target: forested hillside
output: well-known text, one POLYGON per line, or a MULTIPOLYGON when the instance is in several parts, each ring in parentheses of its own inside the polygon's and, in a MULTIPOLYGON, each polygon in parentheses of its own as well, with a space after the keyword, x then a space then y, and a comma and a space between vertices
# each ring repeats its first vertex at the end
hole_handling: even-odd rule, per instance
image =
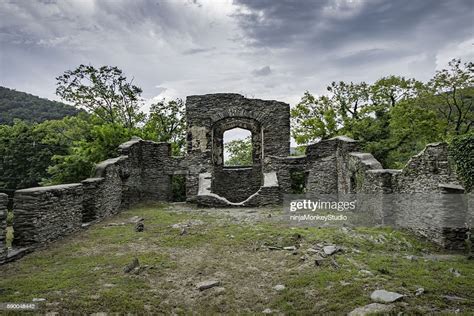
POLYGON ((78 113, 78 109, 63 103, 42 98, 26 93, 0 86, 0 124, 12 124, 14 119, 19 119, 31 122, 41 122, 54 119, 60 119, 66 116, 74 115, 78 113))

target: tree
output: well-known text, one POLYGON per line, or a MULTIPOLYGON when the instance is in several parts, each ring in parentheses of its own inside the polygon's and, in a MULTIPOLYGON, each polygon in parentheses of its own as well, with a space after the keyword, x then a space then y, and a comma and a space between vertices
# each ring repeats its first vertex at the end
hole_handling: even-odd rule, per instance
POLYGON ((425 94, 425 103, 431 103, 434 107, 441 115, 443 119, 447 122, 444 133, 446 135, 450 134, 459 135, 464 134, 469 132, 473 126, 474 122, 474 108, 473 104, 474 92, 474 63, 470 62, 462 64, 461 59, 453 59, 448 63, 449 69, 443 69, 436 72, 434 76, 428 83, 428 88, 425 94))
POLYGON ((295 107, 291 109, 292 131, 291 130, 292 135, 298 144, 306 144, 312 141, 320 139, 327 139, 337 134, 337 114, 331 103, 329 98, 325 96, 315 97, 306 91, 299 104, 295 107))
POLYGON ((186 139, 186 130, 185 107, 184 103, 180 98, 169 102, 161 101, 151 105, 149 117, 143 129, 146 136, 150 139, 161 142, 170 142, 172 145, 173 153, 177 155, 183 152, 186 139))
POLYGON ((225 149, 229 154, 229 158, 225 162, 225 166, 247 166, 252 165, 253 161, 252 156, 252 146, 251 137, 244 138, 246 139, 241 139, 233 140, 225 144, 225 149))
POLYGON ((367 105, 368 97, 368 85, 364 82, 354 84, 353 82, 348 84, 342 81, 338 82, 340 83, 333 82, 326 88, 332 95, 330 98, 332 107, 337 111, 342 120, 342 123, 346 126, 351 124, 352 120, 357 120, 359 117, 359 112, 367 105))
POLYGON ((129 140, 133 136, 143 136, 141 132, 138 128, 131 129, 120 125, 108 123, 102 124, 98 124, 92 120, 86 123, 90 129, 78 140, 74 141, 65 154, 57 154, 52 157, 53 162, 48 169, 49 178, 41 184, 52 185, 50 184, 72 183, 80 181, 91 176, 94 170, 95 164, 99 162, 118 155, 117 150, 119 145, 129 140))
POLYGON ((5 189, 18 189, 38 186, 43 178, 48 177, 47 169, 51 162, 54 154, 64 154, 67 152, 68 144, 56 134, 54 139, 51 137, 53 133, 48 126, 41 124, 32 124, 22 121, 16 120, 12 126, 4 125, 0 125, 0 166, 0 188, 5 189))
POLYGON ((133 80, 129 82, 118 67, 104 66, 97 69, 89 65, 81 65, 74 70, 65 71, 63 75, 57 77, 57 85, 56 94, 60 96, 63 100, 71 102, 78 108, 83 108, 102 119, 105 123, 120 124, 128 128, 132 128, 144 119, 144 114, 139 111, 141 103, 140 95, 142 91, 139 87, 132 84, 133 80))
MULTIPOLYGON (((326 139, 338 135, 346 135, 360 141, 362 149, 372 153, 385 167, 401 167, 407 159, 420 150, 429 142, 443 140, 440 130, 452 124, 436 113, 433 98, 438 97, 434 91, 421 82, 414 79, 395 76, 386 76, 369 85, 363 82, 357 83, 334 82, 326 88, 329 94, 315 97, 307 91, 298 105, 291 110, 292 122, 292 135, 298 144, 302 145, 322 139, 326 139)), ((458 103, 467 102, 466 93, 468 89, 466 83, 457 83, 463 87, 464 97, 458 103)), ((464 75, 458 75, 462 80, 469 81, 468 76, 464 75)), ((469 118, 472 112, 464 112, 464 117, 469 118)), ((451 94, 445 93, 439 96, 446 97, 451 94)), ((469 110, 469 105, 464 107, 469 110)), ((467 122, 462 126, 468 126, 467 122)))

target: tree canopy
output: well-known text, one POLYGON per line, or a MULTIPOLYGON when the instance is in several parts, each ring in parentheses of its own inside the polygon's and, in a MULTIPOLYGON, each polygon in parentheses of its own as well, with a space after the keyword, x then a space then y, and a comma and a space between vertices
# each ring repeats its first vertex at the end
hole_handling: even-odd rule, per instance
POLYGON ((229 156, 225 161, 225 166, 249 166, 253 164, 252 155, 252 145, 250 136, 243 139, 237 139, 230 141, 224 145, 227 152, 228 152, 229 156))
POLYGON ((472 61, 464 64, 456 58, 449 63, 448 68, 436 72, 431 80, 425 83, 412 78, 393 76, 383 77, 372 84, 360 83, 332 82, 327 88, 328 94, 317 96, 305 91, 300 103, 291 109, 292 125, 292 135, 297 143, 301 145, 339 135, 347 135, 360 141, 365 150, 372 153, 385 167, 400 168, 413 155, 420 151, 427 143, 439 141, 450 141, 454 136, 468 133, 473 128, 474 114, 473 100, 474 94, 474 69, 472 61))
POLYGON ((128 81, 119 68, 108 66, 103 66, 97 69, 90 65, 82 65, 82 64, 74 70, 65 71, 63 75, 57 77, 57 85, 56 94, 63 99, 72 103, 78 108, 83 108, 94 114, 106 123, 115 124, 120 124, 128 128, 132 128, 144 119, 144 115, 140 110, 142 89, 133 84, 133 80, 128 81))

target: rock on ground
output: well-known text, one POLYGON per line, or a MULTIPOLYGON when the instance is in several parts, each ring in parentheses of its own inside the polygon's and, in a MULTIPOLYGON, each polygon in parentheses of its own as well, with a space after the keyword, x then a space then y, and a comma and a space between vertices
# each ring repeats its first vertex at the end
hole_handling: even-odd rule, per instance
POLYGON ((386 313, 390 312, 393 308, 393 305, 386 305, 378 303, 372 303, 365 306, 359 307, 355 309, 348 314, 348 316, 363 316, 376 313, 386 313))
POLYGON ((285 286, 281 284, 277 284, 279 285, 274 286, 274 290, 279 291, 281 291, 285 289, 285 286))
POLYGON ((138 232, 143 232, 144 230, 144 224, 142 222, 138 222, 135 227, 135 231, 138 232))
POLYGON ((390 303, 398 300, 405 296, 403 295, 395 292, 391 292, 384 290, 375 290, 371 295, 371 299, 376 302, 386 303, 390 303))
POLYGON ((144 221, 144 219, 138 216, 134 216, 130 218, 129 218, 128 222, 131 223, 135 224, 140 222, 144 221))
POLYGON ((197 288, 201 291, 212 288, 213 287, 220 285, 220 281, 216 280, 210 280, 206 281, 200 282, 197 284, 197 288))
POLYGON ((129 273, 136 268, 139 267, 139 262, 137 258, 134 258, 131 263, 124 267, 123 271, 125 272, 123 273, 129 273))
POLYGON ((327 246, 323 247, 323 250, 326 255, 331 255, 335 253, 339 250, 336 246, 330 245, 332 246, 327 246))

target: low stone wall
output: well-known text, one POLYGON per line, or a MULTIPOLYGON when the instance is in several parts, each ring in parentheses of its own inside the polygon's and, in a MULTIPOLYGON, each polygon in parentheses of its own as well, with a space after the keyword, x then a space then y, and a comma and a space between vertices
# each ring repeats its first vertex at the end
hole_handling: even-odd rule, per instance
POLYGON ((13 246, 17 247, 34 246, 47 243, 67 235, 81 228, 82 218, 83 189, 81 184, 68 184, 62 185, 20 190, 15 192, 14 203, 14 220, 13 225, 14 233, 13 246))
POLYGON ((259 190, 263 183, 261 166, 254 167, 245 168, 241 167, 234 168, 230 167, 224 168, 214 168, 212 183, 212 192, 213 192, 223 197, 232 202, 239 202, 243 201, 259 190))
POLYGON ((4 262, 7 254, 6 242, 7 224, 6 219, 7 221, 7 213, 8 195, 1 193, 0 194, 0 264, 4 262))
POLYGON ((377 169, 369 169, 355 165, 349 168, 356 174, 356 192, 361 194, 363 200, 360 205, 374 215, 378 223, 407 229, 436 243, 448 249, 465 249, 468 227, 472 225, 473 211, 469 196, 464 194, 464 190, 449 162, 447 145, 442 143, 427 145, 424 150, 410 159, 403 170, 377 169))
POLYGON ((123 176, 128 162, 128 157, 124 156, 107 160, 97 165, 96 172, 96 177, 87 179, 81 182, 84 190, 83 215, 83 222, 87 222, 99 219, 113 215, 126 208, 130 205, 130 202, 124 203, 124 197, 126 194, 123 176))
MULTIPOLYGON (((170 145, 165 143, 159 143, 133 138, 132 140, 121 145, 119 149, 119 157, 103 161, 97 165, 94 177, 85 180, 80 183, 24 189, 16 191, 14 197, 14 236, 13 245, 14 249, 26 248, 30 250, 66 236, 80 229, 83 223, 102 219, 117 213, 139 202, 150 201, 169 200, 171 193, 170 179, 174 172, 179 172, 182 159, 170 156, 170 145)), ((0 259, 5 251, 5 236, 7 195, 0 194, 0 259)))
MULTIPOLYGON (((463 190, 449 164, 446 144, 430 144, 419 154, 413 157, 402 171, 382 169, 380 164, 372 155, 359 152, 358 143, 346 137, 337 137, 308 146, 305 156, 295 157, 266 155, 257 176, 252 168, 250 178, 244 171, 241 183, 226 183, 225 170, 217 176, 224 181, 222 187, 215 186, 219 181, 212 182, 212 173, 208 171, 211 157, 210 151, 203 151, 202 156, 172 157, 170 144, 147 141, 135 138, 119 147, 119 157, 107 160, 97 165, 95 176, 75 184, 25 189, 16 191, 14 198, 14 235, 13 246, 34 248, 65 236, 81 228, 82 223, 103 219, 143 201, 169 201, 171 197, 171 177, 176 174, 186 175, 187 200, 209 206, 258 206, 272 204, 281 204, 284 194, 291 194, 291 176, 293 172, 303 172, 306 178, 306 190, 309 195, 359 193, 371 195, 367 205, 373 212, 375 219, 383 224, 409 228, 418 234, 427 237, 448 248, 462 249, 467 229, 463 226, 472 224, 472 196, 454 212, 448 198, 454 191, 459 193, 463 190), (420 193, 437 194, 436 198, 419 200, 415 205, 407 205, 405 200, 398 201, 393 198, 396 194, 405 194, 420 193)), ((6 218, 7 196, 0 194, 0 261, 5 252, 6 218)))

